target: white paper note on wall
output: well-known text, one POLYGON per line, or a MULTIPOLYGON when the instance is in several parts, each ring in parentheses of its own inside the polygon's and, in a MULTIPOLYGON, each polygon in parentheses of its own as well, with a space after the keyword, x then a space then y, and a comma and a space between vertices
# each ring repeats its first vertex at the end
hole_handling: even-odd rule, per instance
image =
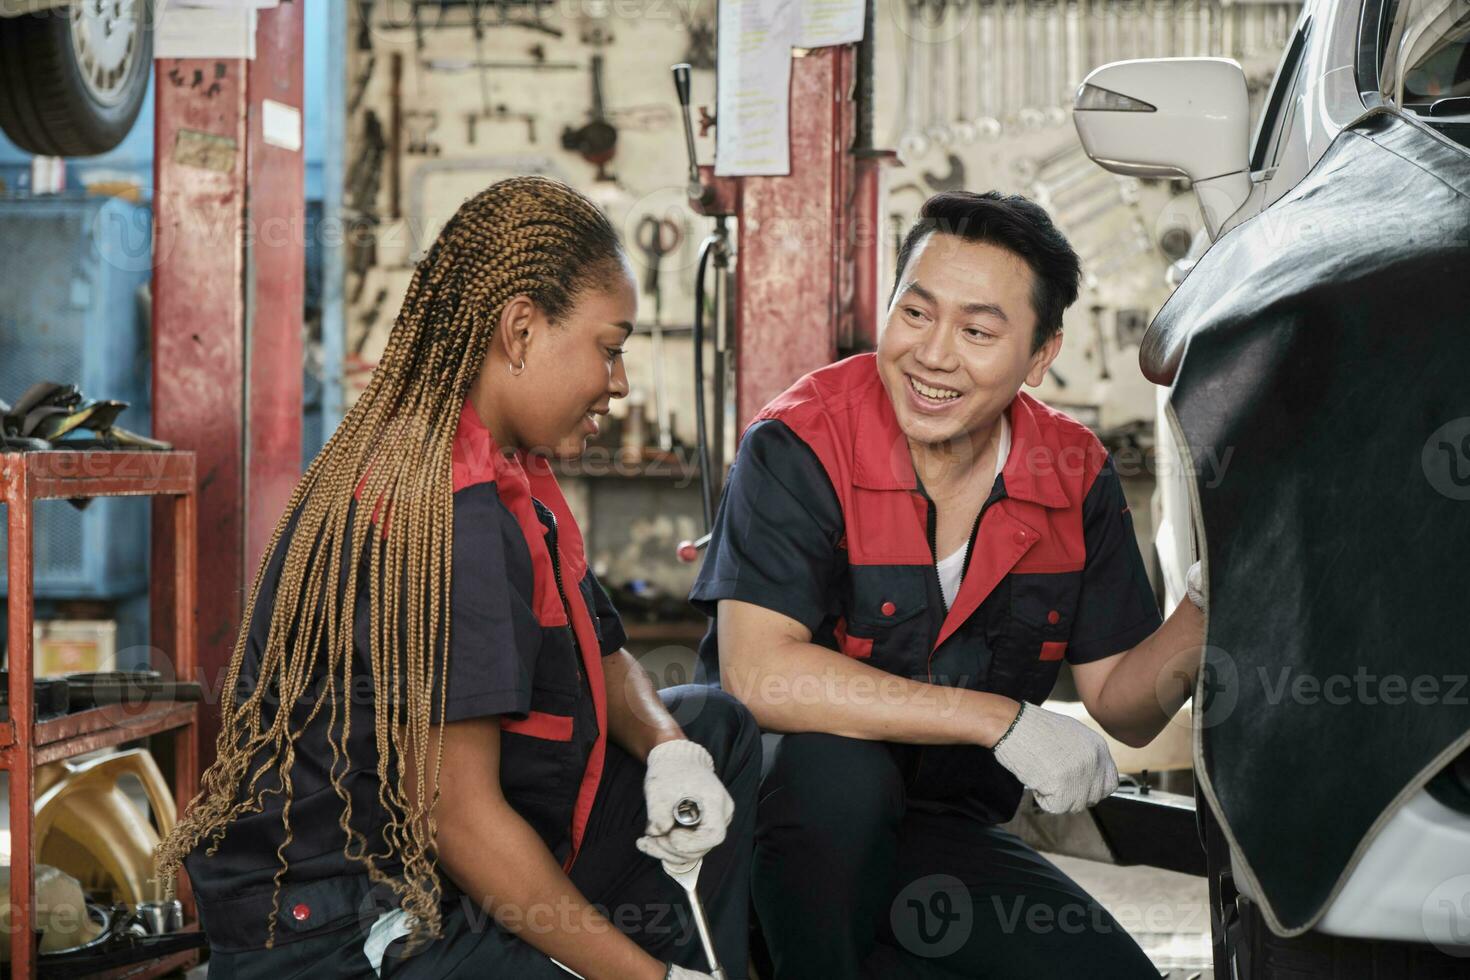
POLYGON ((801 8, 798 0, 721 0, 719 5, 716 152, 716 174, 720 176, 786 175, 789 171, 789 98, 792 48, 800 33, 801 8))
POLYGON ((199 7, 170 3, 157 10, 153 58, 254 58, 257 9, 244 6, 221 6, 199 7))
POLYGON ((808 48, 859 42, 863 39, 865 0, 802 0, 802 26, 796 45, 808 48))

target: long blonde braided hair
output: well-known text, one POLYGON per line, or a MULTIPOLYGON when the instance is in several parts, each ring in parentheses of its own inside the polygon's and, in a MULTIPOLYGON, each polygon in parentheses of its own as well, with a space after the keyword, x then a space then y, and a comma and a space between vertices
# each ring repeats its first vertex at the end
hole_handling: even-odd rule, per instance
POLYGON ((200 792, 156 853, 162 881, 172 890, 181 860, 208 837, 212 855, 238 815, 261 812, 267 792, 281 792, 284 839, 278 849, 273 908, 277 911, 291 840, 292 771, 297 739, 326 706, 331 782, 343 805, 344 855, 364 865, 371 881, 391 887, 404 908, 429 935, 438 936, 440 887, 433 853, 434 803, 425 786, 438 787, 443 745, 431 736, 433 717, 442 712, 446 687, 453 523, 452 448, 462 405, 483 364, 505 302, 527 294, 553 323, 572 309, 580 293, 622 266, 622 251, 614 228, 592 202, 560 182, 540 177, 518 177, 496 183, 459 207, 413 275, 385 351, 370 383, 296 486, 256 575, 224 685, 216 760, 202 776, 200 792), (371 853, 362 834, 351 825, 351 799, 343 783, 352 713, 338 699, 352 690, 357 573, 365 552, 369 563, 370 649, 380 805, 387 818, 385 853, 371 853), (289 540, 253 687, 240 688, 251 620, 267 566, 296 511, 301 513, 289 540), (362 504, 372 501, 391 531, 369 534, 372 522, 347 518, 360 482, 362 504), (395 857, 403 869, 392 879, 379 868, 376 857, 395 857), (291 709, 305 694, 311 706, 304 719, 291 709), (325 679, 326 697, 308 689, 325 679), (433 779, 405 779, 407 768, 433 779))

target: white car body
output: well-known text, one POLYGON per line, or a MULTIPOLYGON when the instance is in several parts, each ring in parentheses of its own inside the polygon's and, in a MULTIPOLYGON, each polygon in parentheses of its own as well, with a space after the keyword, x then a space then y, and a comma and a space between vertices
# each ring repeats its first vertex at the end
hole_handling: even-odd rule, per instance
MULTIPOLYGON (((1366 37, 1365 12, 1375 23, 1391 0, 1307 0, 1285 49, 1250 145, 1249 189, 1242 203, 1220 223, 1213 239, 1248 220, 1271 221, 1271 206, 1303 179, 1343 129, 1373 107, 1390 104, 1375 92, 1360 93, 1359 40, 1366 37)), ((1454 917, 1424 914, 1447 881, 1470 875, 1470 815, 1443 805, 1422 790, 1389 818, 1369 845, 1316 926, 1320 932, 1347 937, 1425 943, 1470 950, 1470 938, 1454 928, 1454 917)), ((1186 467, 1161 465, 1154 503, 1155 543, 1167 609, 1172 610, 1185 595, 1184 575, 1197 556, 1186 467)), ((1119 111, 1113 119, 1087 119, 1077 112, 1079 133, 1093 158, 1112 171, 1130 172, 1094 152, 1093 145, 1103 145, 1140 122, 1119 111)), ((1179 146, 1208 121, 1204 116, 1194 124, 1153 131, 1168 134, 1172 146, 1129 147, 1140 161, 1170 161, 1185 151, 1179 146)), ((1170 390, 1160 387, 1157 402, 1157 456, 1162 462, 1181 459, 1167 415, 1170 390)), ((1170 274, 1182 278, 1212 240, 1202 231, 1190 253, 1170 274)), ((1103 87, 1138 73, 1115 64, 1093 72, 1112 71, 1103 87)), ((1235 888, 1253 900, 1250 881, 1236 861, 1235 888)), ((1118 86, 1115 93, 1139 99, 1129 88, 1118 86)), ((1216 172, 1189 174, 1197 181, 1216 172)))

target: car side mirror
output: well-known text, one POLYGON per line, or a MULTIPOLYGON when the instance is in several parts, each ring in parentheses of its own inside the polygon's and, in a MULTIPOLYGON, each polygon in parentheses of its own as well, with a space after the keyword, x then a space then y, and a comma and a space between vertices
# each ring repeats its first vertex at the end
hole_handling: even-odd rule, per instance
POLYGON ((1160 58, 1116 62, 1101 66, 1089 73, 1075 95, 1073 120, 1088 156, 1110 172, 1139 177, 1189 178, 1193 184, 1210 237, 1215 238, 1224 222, 1244 203, 1250 192, 1249 159, 1249 102, 1244 72, 1234 60, 1215 58, 1160 58))

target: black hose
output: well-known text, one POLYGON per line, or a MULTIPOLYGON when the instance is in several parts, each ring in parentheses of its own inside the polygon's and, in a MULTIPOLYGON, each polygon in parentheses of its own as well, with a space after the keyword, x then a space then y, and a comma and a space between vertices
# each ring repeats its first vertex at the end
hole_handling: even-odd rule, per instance
POLYGON ((873 130, 875 97, 874 88, 876 53, 874 14, 875 0, 866 0, 864 12, 864 31, 862 40, 858 42, 856 54, 855 117, 854 152, 860 155, 871 153, 873 149, 873 130))
POLYGON ((712 529, 714 514, 714 488, 705 402, 706 385, 704 365, 704 322, 706 301, 706 275, 709 257, 719 243, 719 236, 713 233, 702 242, 698 256, 695 290, 695 305, 692 329, 696 421, 696 449, 700 474, 702 503, 705 533, 712 529))

